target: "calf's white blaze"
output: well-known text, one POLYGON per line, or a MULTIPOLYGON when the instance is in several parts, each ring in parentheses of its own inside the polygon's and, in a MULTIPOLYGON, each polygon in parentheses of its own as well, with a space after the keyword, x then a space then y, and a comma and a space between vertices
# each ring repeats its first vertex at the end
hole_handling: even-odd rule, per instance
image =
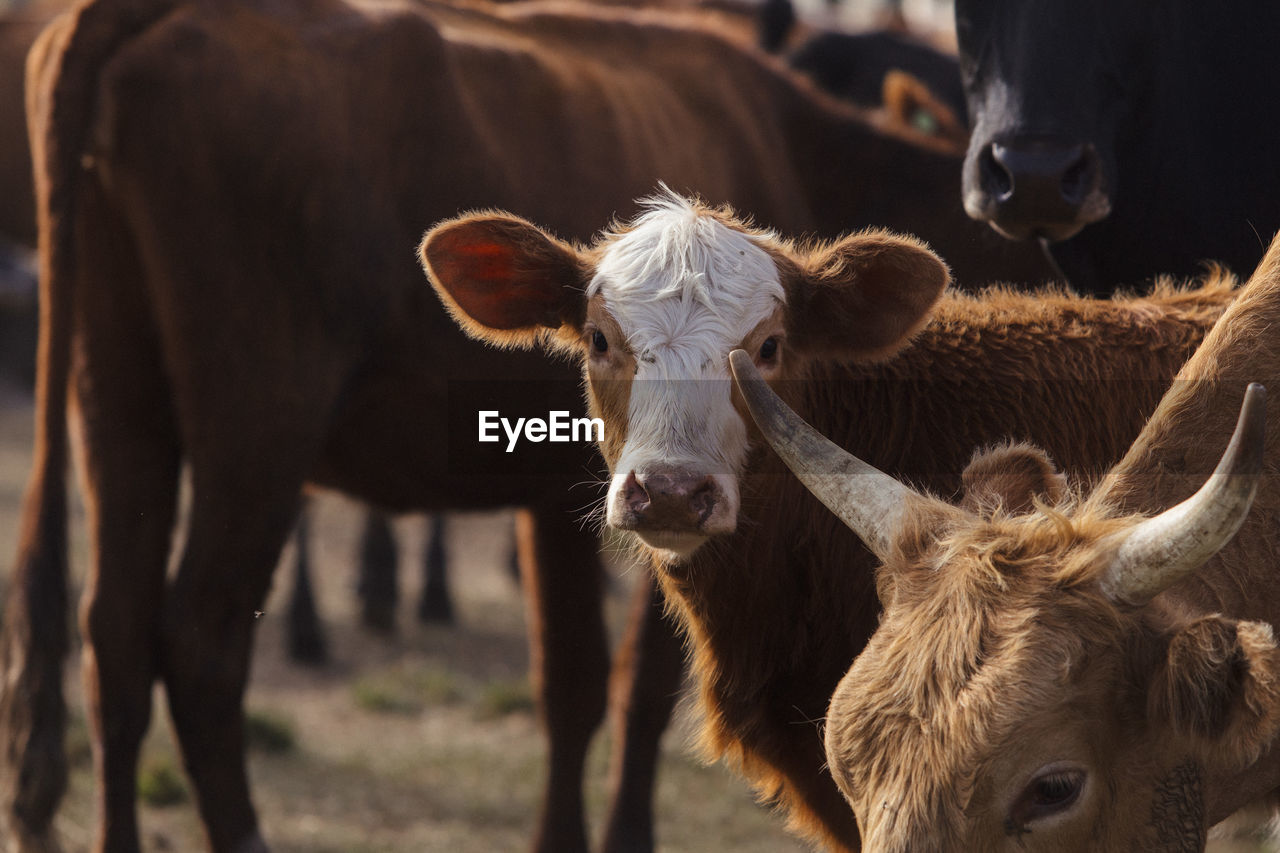
MULTIPOLYGON (((736 523, 739 495, 737 482, 747 451, 747 428, 732 404, 727 355, 786 301, 774 259, 760 246, 760 239, 730 228, 677 196, 668 193, 645 201, 646 211, 604 251, 587 293, 600 296, 623 334, 637 365, 630 396, 626 441, 614 471, 607 501, 608 521, 615 522, 622 507, 624 484, 633 471, 640 480, 657 470, 713 479, 722 498, 704 525, 707 535, 731 531, 736 523)), ((706 536, 640 534, 650 545, 682 555, 690 554, 706 536)))

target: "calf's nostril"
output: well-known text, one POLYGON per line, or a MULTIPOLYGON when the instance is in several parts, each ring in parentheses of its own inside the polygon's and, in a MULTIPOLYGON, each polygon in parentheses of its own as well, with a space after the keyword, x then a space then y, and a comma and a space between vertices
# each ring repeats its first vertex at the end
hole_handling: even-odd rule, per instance
POLYGON ((994 143, 985 147, 980 154, 980 167, 984 185, 988 193, 999 202, 1007 202, 1012 195, 1014 190, 1014 179, 1013 175, 1003 162, 1003 146, 994 143))
POLYGON ((644 486, 638 479, 633 471, 628 476, 623 487, 623 497, 626 507, 634 512, 641 512, 650 506, 650 497, 644 486))
POLYGON ((709 475, 691 491, 689 499, 691 509, 698 517, 700 521, 704 521, 714 511, 718 497, 718 491, 714 481, 709 475))

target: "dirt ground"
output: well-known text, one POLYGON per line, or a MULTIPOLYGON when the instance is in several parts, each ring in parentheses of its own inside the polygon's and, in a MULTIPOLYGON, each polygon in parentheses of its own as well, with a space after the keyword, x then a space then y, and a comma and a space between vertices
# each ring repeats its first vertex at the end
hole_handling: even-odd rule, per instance
MULTIPOLYGON (((490 853, 526 850, 538 806, 546 752, 528 688, 522 609, 517 584, 506 569, 512 524, 508 513, 451 517, 446 530, 458 624, 452 628, 417 625, 412 611, 420 580, 416 559, 427 536, 422 518, 400 520, 402 602, 395 636, 374 636, 358 626, 353 557, 360 512, 355 504, 330 494, 319 498, 311 539, 318 598, 333 661, 323 668, 301 667, 285 659, 284 606, 292 580, 292 554, 287 550, 258 629, 252 679, 246 702, 254 734, 249 767, 266 839, 278 853, 490 853)), ((660 852, 796 853, 808 849, 784 832, 780 818, 755 803, 745 783, 721 766, 704 766, 688 749, 694 723, 684 711, 665 739, 656 808, 660 852)), ((203 838, 168 730, 161 691, 156 690, 157 713, 138 774, 145 850, 151 853, 203 850, 203 838)), ((18 508, 30 461, 31 409, 25 399, 0 391, 0 566, 11 571, 18 508)), ((87 850, 94 825, 89 748, 74 659, 67 680, 73 719, 67 742, 73 763, 72 787, 56 822, 68 853, 87 850)), ((593 745, 586 788, 593 835, 598 837, 607 803, 609 738, 603 730, 593 745)), ((612 578, 609 606, 610 624, 620 633, 632 577, 623 571, 612 578)), ((78 579, 85 563, 83 516, 77 511, 72 557, 78 579)), ((1212 853, 1276 850, 1259 843, 1216 843, 1212 853)))

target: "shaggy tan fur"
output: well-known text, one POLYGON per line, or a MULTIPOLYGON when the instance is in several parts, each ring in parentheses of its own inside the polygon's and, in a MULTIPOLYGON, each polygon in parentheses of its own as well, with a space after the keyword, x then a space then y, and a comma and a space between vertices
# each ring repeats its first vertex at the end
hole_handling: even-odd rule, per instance
MULTIPOLYGON (((1052 846, 1055 835, 1080 830, 1091 844, 1108 849, 1153 849, 1145 814, 1116 813, 1154 801, 1160 773, 1183 760, 1206 773, 1205 818, 1214 823, 1275 785, 1276 758, 1256 763, 1280 731, 1280 655, 1268 624, 1280 611, 1280 588, 1274 582, 1280 507, 1280 408, 1273 406, 1268 419, 1267 468, 1252 513, 1235 539, 1198 574, 1141 608, 1117 604, 1104 595, 1098 583, 1124 534, 1147 514, 1168 508, 1187 497, 1211 472, 1231 433, 1246 381, 1280 376, 1280 244, 1277 239, 1256 273, 1180 373, 1133 447, 1095 491, 1071 495, 1018 516, 979 497, 1007 458, 978 457, 965 478, 980 494, 961 509, 925 500, 879 574, 886 609, 877 631, 835 692, 828 715, 827 746, 832 769, 874 850, 999 849, 1023 828, 991 823, 1009 756, 1035 745, 1026 735, 1089 720, 1100 762, 1088 768, 1094 784, 1120 795, 1090 801, 1087 825, 1056 823, 1030 837, 1052 846)), ((1043 466, 1038 475, 1050 491, 1055 477, 1043 466)))

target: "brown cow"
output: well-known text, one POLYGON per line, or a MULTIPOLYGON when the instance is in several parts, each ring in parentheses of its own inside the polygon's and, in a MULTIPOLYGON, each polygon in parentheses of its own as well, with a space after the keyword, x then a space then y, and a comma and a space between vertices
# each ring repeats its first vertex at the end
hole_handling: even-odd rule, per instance
MULTIPOLYGON (((1207 827, 1263 796, 1274 810, 1280 767, 1273 745, 1280 730, 1280 654, 1271 627, 1280 614, 1276 532, 1280 524, 1280 409, 1264 415, 1261 387, 1245 381, 1280 374, 1280 242, 1277 238, 1253 277, 1182 371, 1130 451, 1090 495, 1065 493, 1045 454, 1032 448, 1003 449, 975 458, 964 508, 920 494, 837 448, 828 447, 756 379, 743 387, 754 414, 775 447, 882 560, 876 583, 885 611, 878 629, 835 692, 827 717, 826 748, 832 771, 855 813, 868 851, 1180 850, 1203 849, 1207 827), (1223 452, 1236 410, 1241 412, 1235 434, 1223 452)), ((734 355, 739 377, 753 373, 746 354, 734 355)))
POLYGON ((947 279, 945 266, 917 242, 874 231, 803 249, 739 222, 729 213, 667 195, 652 199, 644 216, 580 250, 509 214, 474 214, 435 226, 422 241, 423 264, 446 303, 471 335, 504 346, 546 343, 582 362, 590 407, 606 424, 601 447, 613 475, 604 511, 610 524, 632 531, 653 550, 663 590, 681 618, 695 656, 708 751, 741 767, 764 794, 790 807, 797 828, 844 851, 859 848, 854 818, 828 773, 818 727, 834 688, 875 627, 878 610, 869 556, 857 538, 817 503, 747 427, 730 394, 728 352, 744 347, 794 405, 846 448, 947 495, 954 492, 973 447, 1009 437, 1038 440, 1051 448, 1071 471, 1097 474, 1124 452, 1178 367, 1231 298, 1233 281, 1223 273, 1191 291, 1164 285, 1147 298, 1089 300, 1049 291, 1024 296, 996 289, 977 297, 950 293, 933 305, 947 279), (933 320, 903 349, 932 308, 933 320))
MULTIPOLYGON (((44 26, 73 5, 72 0, 39 0, 0 13, 0 394, 9 383, 27 394, 34 385, 36 338, 38 322, 35 264, 35 205, 22 85, 26 55, 44 26)), ((398 593, 394 574, 395 544, 386 515, 372 511, 366 518, 361 542, 387 543, 387 553, 374 553, 364 547, 359 563, 362 624, 377 631, 392 630, 398 593)), ((289 656, 307 664, 327 661, 327 647, 312 595, 305 537, 305 510, 299 519, 296 543, 295 583, 287 609, 289 656)), ((422 622, 450 621, 452 613, 442 550, 433 546, 423 560, 423 585, 417 611, 422 622)), ((911 103, 896 107, 892 115, 906 122, 911 103)), ((430 521, 434 541, 444 522, 436 515, 430 521)), ((929 92, 908 80, 908 90, 918 90, 925 100, 929 92)))
MULTIPOLYGON (((1030 277, 1040 259, 1023 252, 997 267, 985 250, 987 229, 966 220, 945 187, 956 180, 958 161, 876 129, 875 116, 837 106, 765 58, 743 50, 700 26, 640 12, 523 6, 497 10, 424 3, 351 5, 335 0, 260 1, 101 0, 84 4, 45 32, 32 53, 28 89, 40 215, 43 317, 37 454, 5 629, 3 721, 10 791, 5 814, 32 846, 45 837, 63 784, 59 663, 65 652, 65 484, 68 391, 82 422, 93 558, 82 615, 86 690, 101 777, 99 846, 135 849, 134 775, 138 740, 148 724, 152 681, 161 678, 213 847, 248 851, 262 845, 244 771, 241 707, 253 622, 304 480, 335 487, 392 508, 527 506, 535 652, 553 747, 540 846, 562 852, 584 848, 580 777, 587 741, 604 712, 607 661, 595 535, 578 527, 581 496, 568 493, 594 458, 583 445, 484 469, 471 461, 474 413, 461 429, 444 416, 491 377, 524 378, 502 390, 503 406, 572 409, 581 401, 573 371, 530 355, 515 360, 466 341, 423 284, 410 252, 424 224, 484 203, 521 208, 580 238, 662 179, 749 207, 768 222, 797 231, 846 228, 875 221, 914 227, 954 256, 971 280, 1030 277), (189 465, 196 495, 176 578, 165 582, 179 471, 189 465)), ((647 800, 620 796, 622 841, 647 841, 647 800)), ((651 767, 624 772, 627 790, 648 796, 651 767)), ((653 752, 660 726, 636 734, 653 752)), ((675 686, 650 700, 662 713, 675 686)))

